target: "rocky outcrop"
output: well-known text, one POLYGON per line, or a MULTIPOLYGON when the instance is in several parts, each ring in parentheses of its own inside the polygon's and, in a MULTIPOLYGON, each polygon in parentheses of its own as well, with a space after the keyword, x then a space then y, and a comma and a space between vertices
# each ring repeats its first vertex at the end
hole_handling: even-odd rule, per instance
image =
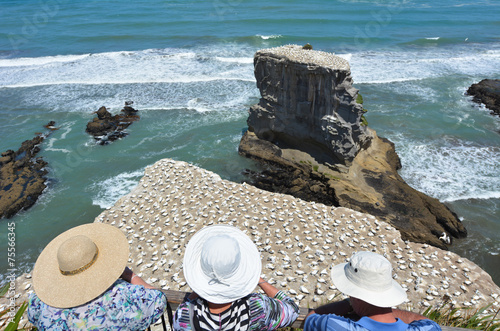
POLYGON ((331 62, 336 58, 319 51, 314 57, 312 51, 295 48, 292 60, 283 54, 284 50, 278 47, 276 57, 274 49, 257 52, 255 61, 257 82, 262 94, 259 104, 251 107, 248 121, 249 129, 241 140, 239 148, 240 154, 261 161, 267 169, 259 176, 252 176, 250 182, 260 188, 276 192, 281 192, 330 205, 346 207, 371 214, 395 226, 401 233, 403 239, 430 244, 442 248, 447 247, 449 237, 466 237, 467 231, 456 215, 439 201, 411 188, 398 174, 401 164, 392 143, 386 139, 379 138, 374 131, 361 124, 362 106, 356 102, 357 90, 353 88, 348 65, 341 61, 331 62), (325 124, 318 114, 331 119, 336 119, 325 124), (297 105, 309 105, 311 111, 306 112, 297 105), (325 131, 343 133, 339 135, 327 135, 325 131), (293 90, 312 91, 310 95, 293 90), (330 87, 318 91, 318 85, 330 87), (268 82, 274 82, 275 86, 270 87, 268 82), (330 137, 321 142, 320 137, 330 137), (315 191, 312 196, 307 191, 315 191), (327 150, 333 153, 325 155, 327 150))
POLYGON ((467 94, 473 96, 473 101, 484 104, 487 108, 491 110, 491 114, 500 116, 500 80, 484 79, 478 83, 470 86, 466 93, 467 94))
POLYGON ((13 216, 21 210, 30 208, 35 203, 46 187, 46 178, 44 177, 47 173, 45 166, 48 164, 40 157, 35 157, 40 150, 39 146, 46 137, 42 135, 38 135, 31 140, 25 140, 17 151, 9 150, 1 154, 0 161, 0 218, 9 218, 13 216))
POLYGON ((107 109, 103 106, 96 112, 97 116, 87 124, 86 132, 94 136, 97 142, 102 145, 108 144, 110 142, 126 136, 128 133, 124 131, 127 128, 135 121, 139 120, 140 116, 136 115, 137 110, 130 106, 133 102, 129 101, 125 103, 125 107, 120 111, 123 113, 112 116, 107 109))
POLYGON ((361 118, 364 112, 362 105, 356 102, 358 90, 353 87, 349 64, 346 60, 329 53, 303 49, 302 47, 289 45, 277 48, 262 50, 257 52, 254 59, 255 73, 258 87, 262 96, 258 104, 251 107, 248 122, 249 130, 255 133, 259 138, 293 148, 310 151, 315 150, 327 163, 349 163, 363 147, 367 145, 371 138, 365 126, 361 126, 361 118))

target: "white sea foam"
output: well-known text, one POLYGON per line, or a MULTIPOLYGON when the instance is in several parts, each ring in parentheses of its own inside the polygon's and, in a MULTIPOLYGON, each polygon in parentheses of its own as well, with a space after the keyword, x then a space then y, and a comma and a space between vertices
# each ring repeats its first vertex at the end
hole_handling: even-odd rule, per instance
POLYGON ((356 83, 366 83, 375 84, 410 81, 441 77, 445 77, 451 74, 455 75, 494 76, 500 74, 500 56, 498 52, 489 50, 490 51, 482 50, 474 47, 466 50, 442 51, 438 48, 419 52, 367 52, 353 53, 350 61, 351 71, 356 83))
POLYGON ((438 40, 441 38, 439 37, 428 37, 424 39, 431 40, 438 40))
POLYGON ((352 55, 351 53, 348 53, 344 54, 334 54, 344 59, 349 62, 351 61, 352 55))
POLYGON ((175 49, 176 50, 151 50, 131 52, 113 52, 93 54, 35 58, 11 59, 0 60, 1 66, 0 87, 29 87, 49 85, 76 84, 84 85, 149 83, 196 82, 211 82, 217 80, 231 80, 254 81, 251 57, 232 56, 228 53, 225 57, 212 55, 213 50, 196 52, 187 52, 175 49), (246 64, 249 70, 242 70, 241 66, 246 64))
POLYGON ((39 66, 51 64, 58 64, 69 63, 81 60, 87 58, 92 54, 83 54, 81 55, 62 55, 42 57, 32 58, 24 58, 4 59, 0 59, 0 67, 17 67, 24 66, 22 67, 39 66))
POLYGON ((92 112, 104 105, 114 112, 119 111, 125 100, 133 100, 136 109, 187 109, 201 112, 214 111, 237 110, 248 107, 249 101, 258 96, 253 70, 253 52, 246 49, 228 46, 222 55, 219 48, 202 48, 192 51, 177 49, 149 50, 129 52, 111 52, 78 56, 59 56, 55 62, 53 57, 18 60, 3 60, 4 67, 0 67, 0 88, 21 89, 18 94, 23 96, 15 103, 17 107, 44 109, 50 111, 92 112))
POLYGON ((98 205, 102 208, 108 208, 114 205, 117 200, 128 193, 137 185, 144 174, 144 169, 131 172, 125 172, 113 177, 104 180, 94 184, 92 187, 98 191, 92 200, 94 205, 98 205))
POLYGON ((259 35, 259 34, 255 36, 259 37, 264 40, 273 39, 277 39, 283 36, 279 35, 259 35))
POLYGON ((480 146, 454 140, 455 141, 411 142, 407 141, 399 146, 398 153, 402 159, 403 168, 400 173, 411 186, 429 195, 444 201, 453 201, 467 199, 481 199, 500 198, 500 193, 498 189, 500 185, 500 146, 480 146))
POLYGON ((249 57, 242 58, 238 57, 215 57, 216 60, 223 62, 229 62, 247 64, 253 64, 253 58, 249 57))

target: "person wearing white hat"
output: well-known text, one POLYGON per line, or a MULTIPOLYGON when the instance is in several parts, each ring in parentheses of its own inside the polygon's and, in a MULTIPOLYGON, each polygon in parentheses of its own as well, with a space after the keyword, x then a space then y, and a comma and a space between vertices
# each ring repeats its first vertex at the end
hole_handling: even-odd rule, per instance
POLYGON ((184 277, 193 291, 189 298, 178 307, 174 316, 174 330, 180 331, 195 330, 273 330, 291 325, 299 315, 299 308, 293 300, 260 277, 261 269, 261 258, 256 246, 245 233, 232 226, 226 225, 213 225, 202 229, 193 235, 186 247, 183 263, 184 277), (252 293, 258 285, 266 295, 252 293))
POLYGON ((331 303, 320 307, 310 312, 306 318, 304 331, 357 330, 355 331, 370 330, 398 331, 409 330, 436 331, 441 329, 438 324, 419 314, 391 308, 407 300, 406 292, 392 277, 392 267, 390 262, 380 254, 362 251, 354 254, 348 262, 333 266, 331 273, 331 279, 338 290, 349 296, 346 300, 331 303), (344 317, 350 313, 353 313, 361 318, 357 321, 344 317))
POLYGON ((91 223, 72 228, 54 238, 44 249, 36 261, 32 274, 34 291, 29 298, 28 317, 30 322, 40 330, 143 330, 160 318, 166 308, 167 302, 165 294, 148 284, 126 267, 129 255, 129 249, 126 237, 118 228, 100 223, 91 223))

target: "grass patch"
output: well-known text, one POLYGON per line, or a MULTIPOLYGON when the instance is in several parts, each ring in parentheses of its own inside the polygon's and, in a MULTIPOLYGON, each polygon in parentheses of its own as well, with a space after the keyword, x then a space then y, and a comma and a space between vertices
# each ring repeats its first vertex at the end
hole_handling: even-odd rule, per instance
POLYGON ((424 312, 423 315, 443 326, 490 331, 496 331, 500 330, 500 320, 497 319, 500 309, 497 309, 495 314, 484 315, 484 311, 492 306, 491 304, 479 309, 475 309, 466 307, 462 308, 454 307, 450 302, 446 302, 437 308, 431 307, 427 308, 424 312))
MULTIPOLYGON (((19 328, 19 325, 21 318, 28 306, 27 302, 23 302, 20 307, 15 307, 17 311, 13 318, 11 322, 8 322, 11 317, 9 314, 10 310, 10 307, 4 308, 0 313, 0 328, 5 327, 5 331, 26 330, 37 330, 34 328, 19 328)), ((8 281, 0 290, 0 298, 3 298, 7 293, 10 287, 10 283, 8 281)))
POLYGON ((359 92, 356 99, 356 103, 363 104, 363 98, 361 94, 359 92))
POLYGON ((364 115, 362 115, 361 118, 361 125, 364 126, 368 126, 368 121, 366 119, 364 115))

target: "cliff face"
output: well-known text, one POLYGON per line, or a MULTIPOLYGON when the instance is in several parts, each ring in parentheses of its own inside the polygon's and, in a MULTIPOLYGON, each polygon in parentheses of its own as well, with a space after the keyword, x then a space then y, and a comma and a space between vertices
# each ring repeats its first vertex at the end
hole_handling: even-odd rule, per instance
POLYGON ((259 104, 251 107, 248 121, 249 129, 240 142, 239 153, 258 160, 267 165, 265 172, 249 180, 253 185, 266 190, 294 195, 306 200, 344 207, 371 214, 395 226, 405 240, 430 244, 445 249, 451 242, 450 237, 460 238, 466 236, 467 231, 456 215, 439 201, 411 188, 398 174, 401 165, 392 143, 386 139, 379 138, 373 130, 359 123, 364 110, 356 101, 358 90, 352 87, 352 80, 347 62, 331 54, 287 46, 257 52, 255 56, 255 73, 258 86, 262 94, 259 104))
POLYGON ((248 122, 249 130, 254 132, 260 139, 281 143, 293 148, 303 148, 305 144, 318 147, 328 163, 349 163, 355 157, 362 147, 368 143, 371 137, 365 127, 360 124, 364 112, 361 104, 355 102, 359 91, 353 87, 349 64, 346 60, 329 53, 303 49, 299 46, 290 46, 258 51, 254 57, 255 73, 257 84, 262 96, 258 104, 251 107, 248 122))

